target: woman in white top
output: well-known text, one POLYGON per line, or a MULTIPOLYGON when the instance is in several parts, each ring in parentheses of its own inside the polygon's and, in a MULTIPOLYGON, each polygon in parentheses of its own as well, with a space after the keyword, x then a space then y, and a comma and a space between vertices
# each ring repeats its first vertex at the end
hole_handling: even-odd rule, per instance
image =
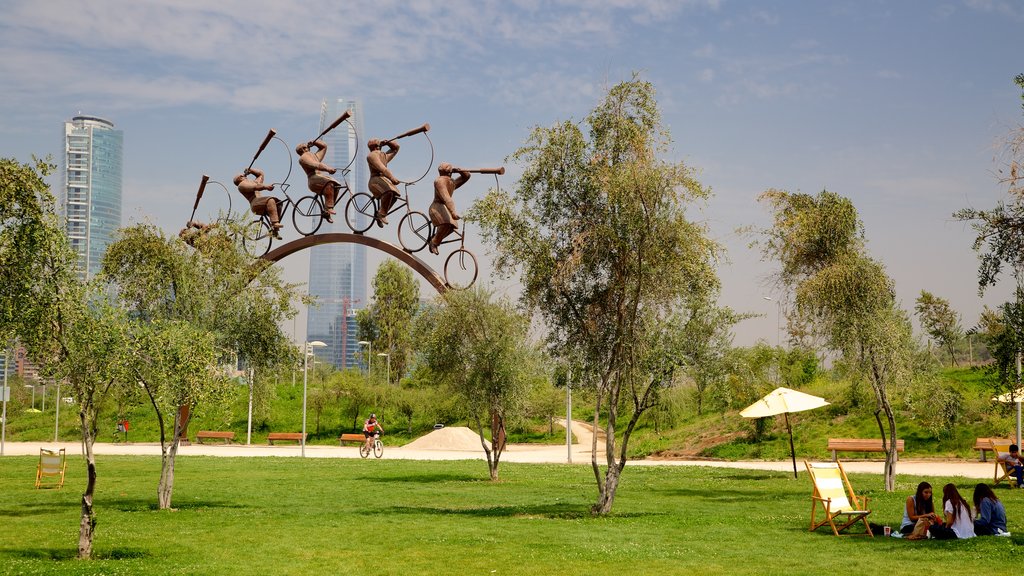
POLYGON ((975 537, 973 517, 969 505, 959 492, 954 484, 950 483, 943 487, 943 510, 945 518, 945 525, 935 525, 930 528, 930 532, 933 538, 940 539, 963 539, 975 537))

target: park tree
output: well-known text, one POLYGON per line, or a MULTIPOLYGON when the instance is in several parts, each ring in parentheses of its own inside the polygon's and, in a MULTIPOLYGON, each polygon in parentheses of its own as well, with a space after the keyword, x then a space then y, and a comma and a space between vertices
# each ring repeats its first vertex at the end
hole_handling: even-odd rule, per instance
POLYGON ((630 437, 639 419, 657 400, 656 389, 672 382, 678 359, 657 358, 655 354, 694 310, 713 300, 719 287, 714 265, 719 248, 709 237, 706 227, 687 218, 686 207, 705 200, 711 192, 696 179, 694 170, 681 162, 665 161, 670 139, 662 125, 653 86, 637 77, 613 86, 582 124, 568 121, 534 129, 525 144, 511 156, 524 170, 513 194, 495 190, 476 203, 470 216, 480 221, 485 238, 495 246, 495 270, 507 276, 517 273, 522 283, 521 305, 540 316, 552 356, 574 365, 574 381, 589 382, 595 389, 595 423, 606 427, 603 471, 595 449, 592 464, 598 491, 594 514, 610 513, 627 456, 630 437), (628 406, 628 420, 620 429, 619 407, 628 406))
POLYGON ((497 480, 500 460, 505 447, 505 424, 510 416, 519 412, 523 406, 534 374, 539 371, 537 351, 530 346, 528 337, 529 319, 515 311, 511 303, 506 300, 495 300, 490 292, 479 288, 462 291, 448 291, 443 298, 443 305, 433 309, 419 320, 425 334, 421 348, 425 363, 437 376, 440 383, 449 387, 463 402, 475 424, 486 459, 491 480, 497 480), (489 426, 491 435, 489 441, 484 432, 489 426))
POLYGON ((78 408, 86 473, 86 484, 80 503, 78 558, 91 558, 97 523, 94 500, 98 477, 95 455, 93 448, 99 424, 99 414, 104 403, 123 382, 127 356, 125 340, 126 320, 119 310, 109 305, 101 286, 82 282, 76 267, 78 260, 58 223, 54 210, 54 199, 44 180, 55 167, 48 162, 37 160, 32 164, 22 164, 12 159, 0 159, 0 267, 4 277, 0 285, 0 341, 15 337, 26 348, 30 357, 41 365, 43 375, 65 381, 78 408))
POLYGON ((707 301, 705 305, 694 309, 680 333, 676 353, 681 356, 681 363, 695 386, 697 414, 703 414, 706 396, 715 387, 722 384, 728 371, 727 353, 732 347, 732 327, 738 322, 750 316, 736 313, 732 309, 719 307, 707 301))
POLYGON ((213 404, 227 401, 230 384, 226 375, 215 371, 216 352, 212 333, 182 320, 157 319, 147 322, 135 321, 132 340, 134 344, 132 373, 144 389, 157 417, 161 440, 161 473, 158 485, 158 504, 160 509, 171 509, 174 479, 174 468, 179 443, 177 439, 187 424, 182 418, 184 413, 190 414, 203 401, 213 404), (168 429, 174 431, 175 439, 169 438, 168 429), (187 406, 189 410, 183 413, 182 406, 187 406))
POLYGON ((399 381, 406 372, 412 359, 413 345, 412 338, 413 320, 419 308, 419 285, 414 278, 410 269, 393 260, 386 260, 378 268, 373 281, 373 299, 363 315, 357 319, 359 339, 372 342, 372 349, 379 353, 387 353, 386 358, 380 358, 390 363, 390 371, 399 381))
POLYGON ((956 366, 955 349, 956 344, 963 338, 963 331, 960 324, 960 316, 951 306, 948 300, 938 297, 927 291, 922 290, 915 303, 915 311, 923 328, 930 338, 938 345, 944 348, 950 356, 951 365, 956 366))
POLYGON ((909 320, 896 305, 893 283, 881 264, 871 258, 866 251, 863 225, 851 200, 826 190, 816 195, 770 190, 761 195, 760 200, 768 205, 773 217, 773 226, 763 231, 763 255, 781 264, 775 278, 778 283, 794 292, 798 314, 811 319, 825 337, 829 347, 838 352, 853 377, 869 382, 875 399, 875 417, 886 453, 885 472, 885 490, 894 490, 897 427, 888 389, 909 377, 913 343, 909 320))
MULTIPOLYGON (((145 387, 160 426, 162 465, 158 494, 160 509, 172 507, 175 456, 190 416, 197 407, 217 404, 228 391, 229 380, 213 370, 216 365, 239 361, 258 371, 294 361, 294 351, 278 324, 295 313, 291 303, 298 297, 295 286, 281 282, 278 270, 263 261, 254 262, 237 243, 229 228, 215 228, 188 244, 176 237, 169 237, 150 224, 140 224, 121 230, 119 239, 109 246, 103 261, 103 274, 117 286, 116 296, 138 324, 136 353, 140 368, 149 378, 139 378, 145 387), (158 350, 162 344, 171 348, 165 351, 158 350), (192 360, 206 362, 202 368, 192 360), (181 370, 175 367, 186 360, 181 370)), ((256 378, 268 387, 270 378, 256 378)))
MULTIPOLYGON (((970 222, 976 234, 972 247, 979 255, 978 283, 980 295, 997 283, 1002 275, 1004 267, 1008 267, 1016 285, 1015 300, 1002 306, 1007 328, 1018 332, 1011 338, 1003 340, 1002 344, 1011 343, 1017 345, 1014 353, 1017 365, 1021 363, 1022 350, 1019 344, 1024 342, 1024 332, 1018 331, 1023 325, 1015 320, 1024 308, 1024 302, 1021 298, 1024 293, 1024 122, 1010 130, 996 156, 998 181, 1007 187, 1008 198, 997 202, 994 208, 987 210, 967 208, 955 212, 953 216, 961 221, 970 222)), ((1014 78, 1024 101, 1024 73, 1014 78)), ((1019 368, 1016 379, 1019 384, 1021 377, 1019 368)))

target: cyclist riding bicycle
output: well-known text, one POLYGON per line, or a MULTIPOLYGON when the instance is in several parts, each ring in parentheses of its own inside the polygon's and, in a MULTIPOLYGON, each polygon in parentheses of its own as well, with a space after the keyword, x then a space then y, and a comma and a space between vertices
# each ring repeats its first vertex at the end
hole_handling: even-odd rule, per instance
POLYGON ((370 418, 364 422, 363 431, 367 450, 371 450, 373 440, 376 433, 375 430, 381 433, 384 432, 377 419, 375 414, 371 414, 370 418))
POLYGON ((328 222, 333 223, 333 215, 337 213, 334 208, 335 199, 341 186, 340 182, 326 175, 336 173, 336 169, 322 162, 327 152, 327 144, 321 140, 316 140, 311 142, 299 144, 296 148, 296 152, 299 156, 299 164, 307 176, 307 186, 310 191, 321 195, 323 199, 325 212, 322 217, 328 222), (311 148, 316 148, 316 152, 312 152, 311 148))
POLYGON ((280 239, 278 232, 282 227, 279 220, 278 198, 260 195, 261 191, 274 191, 274 184, 264 184, 264 172, 256 168, 248 168, 243 173, 236 175, 232 182, 237 186, 238 190, 249 203, 252 213, 261 216, 267 216, 270 221, 275 237, 280 239), (250 174, 255 179, 249 179, 250 174))

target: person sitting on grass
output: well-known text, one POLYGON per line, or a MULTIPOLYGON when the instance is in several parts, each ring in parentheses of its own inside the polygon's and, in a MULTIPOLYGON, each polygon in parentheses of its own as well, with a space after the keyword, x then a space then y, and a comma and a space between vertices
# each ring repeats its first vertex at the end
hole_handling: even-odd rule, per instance
POLYGON ((977 516, 974 522, 975 533, 979 536, 988 536, 1007 531, 1007 522, 1005 508, 1003 504, 994 493, 990 486, 985 483, 978 483, 975 488, 973 495, 973 501, 977 516))
POLYGON ((945 525, 941 524, 932 525, 929 529, 930 535, 936 539, 966 539, 975 537, 974 523, 969 504, 962 497, 954 484, 950 483, 943 486, 943 510, 945 518, 945 525))
POLYGON ((941 521, 939 516, 935 512, 932 498, 933 494, 932 486, 927 482, 920 482, 915 493, 907 498, 902 522, 899 531, 902 535, 908 535, 912 533, 916 524, 919 519, 924 518, 936 523, 941 521))
POLYGON ((1012 469, 1013 476, 1017 479, 1017 487, 1024 487, 1024 463, 1019 452, 1019 447, 1015 444, 1010 444, 1008 453, 999 452, 997 456, 1000 462, 1004 464, 1007 469, 1012 469))

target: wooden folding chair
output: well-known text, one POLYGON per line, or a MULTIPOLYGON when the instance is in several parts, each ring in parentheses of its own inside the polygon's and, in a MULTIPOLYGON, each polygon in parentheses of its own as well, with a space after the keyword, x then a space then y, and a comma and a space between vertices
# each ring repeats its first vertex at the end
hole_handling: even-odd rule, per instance
POLYGON ((827 524, 831 527, 835 535, 839 536, 841 531, 858 522, 863 522, 865 529, 864 535, 873 536, 870 526, 866 518, 871 512, 867 504, 869 498, 856 496, 839 461, 823 463, 812 463, 804 461, 813 485, 810 531, 814 531, 818 528, 827 524), (825 518, 819 521, 816 514, 820 503, 825 518))
POLYGON ((1009 453, 1011 441, 998 440, 990 439, 991 448, 994 454, 994 462, 995 466, 993 484, 998 485, 1002 480, 1007 480, 1011 486, 1016 486, 1016 478, 1012 477, 1013 467, 1001 460, 1000 455, 1009 453))
POLYGON ((66 464, 65 449, 61 448, 58 452, 44 449, 40 449, 40 456, 36 475, 35 488, 47 487, 48 488, 59 488, 63 487, 66 464), (55 482, 44 483, 45 479, 55 478, 55 482))

